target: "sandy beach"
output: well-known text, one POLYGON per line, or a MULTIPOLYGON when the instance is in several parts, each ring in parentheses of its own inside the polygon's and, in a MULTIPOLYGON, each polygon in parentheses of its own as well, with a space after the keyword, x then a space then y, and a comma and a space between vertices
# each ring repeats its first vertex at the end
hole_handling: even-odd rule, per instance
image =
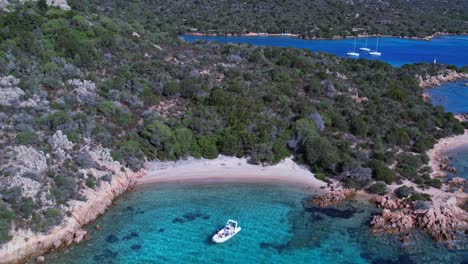
POLYGON ((315 178, 313 173, 306 168, 297 164, 290 158, 288 158, 273 166, 250 165, 245 158, 240 158, 224 156, 219 156, 218 158, 210 160, 206 159, 201 159, 197 160, 192 158, 187 160, 164 162, 147 162, 145 165, 146 173, 142 176, 136 179, 137 184, 171 182, 246 182, 269 183, 286 183, 306 187, 319 188, 326 185, 326 183, 315 178))
POLYGON ((468 146, 468 130, 466 129, 464 134, 445 138, 440 139, 434 146, 433 149, 429 150, 427 153, 430 159, 428 166, 429 165, 433 169, 432 176, 434 177, 441 176, 445 176, 446 172, 441 169, 442 162, 444 159, 447 152, 449 151, 468 146))

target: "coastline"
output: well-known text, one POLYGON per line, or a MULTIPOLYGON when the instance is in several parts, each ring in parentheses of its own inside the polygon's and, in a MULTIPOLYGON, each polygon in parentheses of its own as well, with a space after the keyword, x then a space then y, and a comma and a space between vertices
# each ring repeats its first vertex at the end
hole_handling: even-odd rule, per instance
POLYGON ((246 158, 240 158, 224 156, 220 155, 217 159, 195 159, 191 158, 187 160, 162 162, 158 161, 149 162, 145 163, 145 167, 146 173, 136 178, 136 185, 154 183, 177 182, 191 183, 208 182, 234 182, 257 183, 283 183, 320 190, 328 184, 317 179, 312 172, 305 167, 297 164, 290 158, 285 159, 276 165, 266 166, 249 164, 246 158))
POLYGON ((187 32, 183 33, 180 33, 180 35, 203 36, 210 36, 217 37, 215 36, 238 37, 281 37, 298 38, 308 40, 334 40, 355 38, 378 37, 388 37, 404 39, 420 40, 429 41, 435 38, 445 36, 459 35, 464 36, 468 36, 468 33, 464 33, 460 34, 444 32, 438 32, 435 34, 429 36, 421 37, 398 36, 383 34, 372 34, 368 35, 360 34, 356 36, 344 36, 346 37, 338 36, 334 36, 330 38, 318 37, 306 37, 302 34, 284 33, 268 33, 252 32, 236 34, 237 33, 215 33, 193 32, 187 32))
POLYGON ((46 233, 36 233, 31 230, 26 230, 22 229, 16 230, 12 233, 13 239, 0 247, 0 263, 26 263, 34 258, 46 253, 63 247, 67 247, 75 243, 79 243, 83 240, 87 239, 87 231, 82 227, 94 220, 108 209, 116 198, 134 186, 136 177, 145 171, 134 173, 127 169, 123 169, 119 162, 100 158, 94 157, 96 162, 106 170, 114 175, 110 182, 103 182, 97 190, 88 189, 82 194, 87 198, 86 201, 71 201, 69 206, 65 209, 69 212, 60 225, 55 226, 46 233))
POLYGON ((447 172, 443 169, 446 165, 446 153, 457 149, 462 148, 468 147, 468 129, 465 129, 464 134, 454 136, 440 139, 434 146, 431 150, 430 149, 427 153, 430 159, 428 166, 429 165, 432 169, 431 177, 443 177, 447 176, 447 172))
POLYGON ((440 72, 438 75, 432 76, 424 76, 424 77, 419 75, 415 76, 419 84, 419 87, 423 89, 426 88, 436 87, 448 82, 452 82, 465 79, 468 79, 468 73, 454 71, 452 70, 448 70, 444 72, 440 72))

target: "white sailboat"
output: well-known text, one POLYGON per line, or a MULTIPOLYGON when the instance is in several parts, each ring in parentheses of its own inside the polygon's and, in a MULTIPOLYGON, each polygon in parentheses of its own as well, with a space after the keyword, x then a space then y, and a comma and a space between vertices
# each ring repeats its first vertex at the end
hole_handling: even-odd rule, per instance
POLYGON ((358 49, 365 52, 370 52, 370 49, 368 47, 368 36, 366 35, 365 47, 362 47, 358 49))
POLYGON ((376 46, 376 50, 374 51, 369 52, 370 55, 375 56, 381 56, 381 52, 378 52, 378 41, 379 39, 377 38, 376 46))
POLYGON ((355 36, 354 45, 354 49, 351 53, 351 51, 346 53, 348 56, 357 57, 359 57, 360 54, 356 52, 356 38, 355 36))

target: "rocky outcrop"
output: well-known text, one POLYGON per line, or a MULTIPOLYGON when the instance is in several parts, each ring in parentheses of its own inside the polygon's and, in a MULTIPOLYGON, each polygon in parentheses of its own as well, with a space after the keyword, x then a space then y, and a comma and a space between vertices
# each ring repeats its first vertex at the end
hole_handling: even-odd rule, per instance
MULTIPOLYGON (((443 171, 453 173, 457 173, 457 171, 450 163, 450 161, 448 157, 444 155, 440 154, 438 155, 434 155, 435 160, 434 164, 436 168, 434 168, 438 171, 443 171)), ((445 173, 439 173, 434 176, 440 176, 438 177, 446 176, 445 173)))
POLYGON ((67 81, 67 84, 73 88, 73 93, 76 94, 79 102, 85 104, 89 105, 93 103, 97 97, 96 90, 96 84, 93 82, 89 80, 72 79, 67 81))
POLYGON ((436 241, 443 242, 451 241, 456 239, 459 232, 468 232, 468 213, 460 208, 456 204, 456 199, 452 198, 443 204, 438 206, 432 206, 428 209, 421 209, 415 210, 407 209, 406 206, 398 206, 398 201, 390 201, 386 198, 381 198, 378 204, 386 206, 380 215, 376 215, 371 222, 371 229, 375 232, 381 232, 394 234, 407 232, 413 228, 418 227, 422 228, 432 236, 436 241), (396 211, 391 212, 390 207, 396 211))
POLYGON ((413 213, 417 218, 417 225, 427 231, 435 240, 440 242, 451 241, 457 239, 457 232, 468 232, 468 213, 449 201, 447 204, 438 207, 434 207, 426 210, 417 210, 413 213))
POLYGON ((133 186, 137 177, 144 172, 134 173, 127 169, 121 166, 119 162, 113 161, 106 149, 98 148, 89 151, 90 155, 101 167, 105 171, 113 175, 109 181, 102 181, 98 189, 94 190, 88 187, 82 194, 86 197, 86 201, 80 201, 74 200, 70 202, 68 215, 64 220, 61 225, 55 227, 45 234, 35 233, 30 230, 19 229, 12 232, 13 240, 0 247, 0 263, 13 263, 18 262, 26 258, 34 257, 50 250, 81 242, 88 232, 81 227, 88 223, 104 212, 112 203, 113 199, 117 197, 133 186))
POLYGON ((345 200, 349 199, 356 195, 356 193, 355 189, 348 189, 344 188, 346 189, 341 189, 333 190, 323 195, 317 197, 311 198, 313 199, 309 202, 313 205, 319 207, 327 207, 335 205, 340 203, 344 201, 345 200))
POLYGON ((11 75, 8 76, 0 77, 0 105, 5 106, 18 106, 21 100, 19 99, 26 93, 22 90, 18 86, 20 80, 11 75))
MULTIPOLYGON (((47 5, 51 6, 55 6, 60 8, 64 10, 71 10, 71 7, 68 5, 67 0, 46 0, 47 5)), ((8 5, 10 4, 10 1, 8 0, 0 0, 0 10, 6 10, 8 5)), ((20 2, 25 2, 29 0, 27 0, 20 0, 20 2)), ((32 1, 36 1, 38 0, 34 0, 32 1)))
POLYGON ((460 177, 456 177, 452 178, 448 183, 448 186, 453 187, 463 187, 467 185, 468 183, 466 180, 460 177))
POLYGON ((441 83, 455 81, 461 79, 467 79, 468 77, 468 73, 459 73, 455 71, 449 70, 446 71, 435 76, 424 76, 417 75, 416 78, 418 81, 420 87, 422 88, 426 88, 440 85, 441 83))
POLYGON ((69 10, 72 8, 68 5, 67 0, 47 0, 47 5, 51 6, 55 6, 60 8, 64 10, 69 10))
POLYGON ((399 199, 391 199, 388 197, 383 196, 379 196, 375 198, 375 202, 377 206, 377 207, 387 209, 393 210, 405 208, 410 206, 409 205, 399 199))
POLYGON ((381 215, 376 215, 371 222, 372 230, 374 232, 381 232, 393 234, 401 233, 406 232, 412 229, 415 225, 415 217, 410 214, 406 214, 403 212, 392 212, 388 209, 384 209, 381 215))

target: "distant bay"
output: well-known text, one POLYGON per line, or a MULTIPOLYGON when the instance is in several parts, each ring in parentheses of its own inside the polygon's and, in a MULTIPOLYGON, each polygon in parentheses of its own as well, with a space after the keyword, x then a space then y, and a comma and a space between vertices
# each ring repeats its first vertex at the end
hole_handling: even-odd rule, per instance
MULTIPOLYGON (((379 37, 378 51, 382 52, 382 56, 378 57, 371 56, 364 52, 360 52, 360 58, 371 59, 378 59, 389 63, 395 66, 400 66, 405 64, 409 64, 427 62, 434 62, 462 66, 468 65, 468 36, 451 35, 437 37, 429 41, 423 40, 406 39, 391 37, 379 37)), ((223 43, 243 43, 262 46, 286 47, 305 48, 314 51, 331 53, 342 57, 346 57, 346 53, 354 50, 354 39, 322 40, 308 40, 296 38, 286 37, 254 36, 204 36, 182 35, 183 39, 189 42, 200 40, 215 41, 223 43)), ((373 50, 376 48, 377 41, 376 37, 367 38, 367 47, 373 50)), ((358 38, 356 42, 356 52, 360 48, 366 46, 366 38, 358 38)))

